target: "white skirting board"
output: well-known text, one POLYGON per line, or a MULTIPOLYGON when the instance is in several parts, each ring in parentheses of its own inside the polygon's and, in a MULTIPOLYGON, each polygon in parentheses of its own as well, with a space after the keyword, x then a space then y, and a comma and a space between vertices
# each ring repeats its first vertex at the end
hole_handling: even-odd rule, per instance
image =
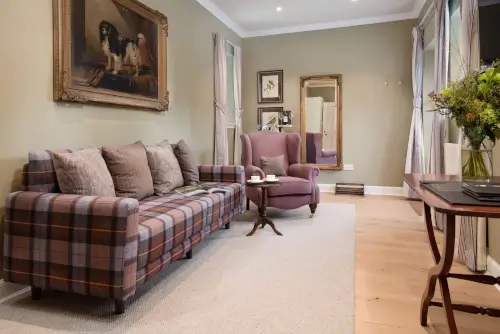
MULTIPOLYGON (((487 270, 486 274, 492 276, 496 277, 500 277, 500 264, 496 262, 493 258, 488 255, 487 258, 487 270)), ((495 285, 496 289, 500 291, 500 287, 499 285, 495 285)))
MULTIPOLYGON (((365 195, 378 195, 395 196, 399 196, 404 197, 403 191, 403 187, 395 187, 373 186, 369 186, 365 185, 365 195)), ((331 193, 335 193, 335 184, 319 184, 320 192, 331 193)))

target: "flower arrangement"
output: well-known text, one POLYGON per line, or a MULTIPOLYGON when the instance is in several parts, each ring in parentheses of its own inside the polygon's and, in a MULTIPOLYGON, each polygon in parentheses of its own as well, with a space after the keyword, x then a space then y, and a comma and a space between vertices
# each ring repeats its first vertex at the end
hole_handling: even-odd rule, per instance
POLYGON ((494 65, 482 72, 474 71, 470 72, 461 80, 450 83, 447 88, 442 90, 440 94, 431 94, 431 98, 435 104, 437 112, 455 120, 456 125, 461 129, 471 149, 470 154, 462 169, 463 176, 478 177, 488 177, 489 172, 485 165, 481 150, 484 145, 485 138, 489 138, 494 146, 497 139, 500 139, 500 60, 494 65))

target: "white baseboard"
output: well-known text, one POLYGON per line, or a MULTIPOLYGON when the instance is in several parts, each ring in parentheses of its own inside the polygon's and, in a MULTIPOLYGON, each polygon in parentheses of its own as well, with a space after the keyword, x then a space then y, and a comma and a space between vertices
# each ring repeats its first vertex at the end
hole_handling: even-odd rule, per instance
MULTIPOLYGON (((486 274, 489 275, 496 277, 500 277, 500 264, 496 262, 493 258, 488 255, 487 258, 487 270, 486 274)), ((495 285, 496 289, 500 291, 500 287, 499 285, 495 285)))
MULTIPOLYGON (((399 196, 403 197, 403 187, 395 187, 375 186, 365 186, 365 195, 376 195, 395 196, 399 196)), ((335 184, 319 184, 320 192, 331 193, 335 193, 335 184)))

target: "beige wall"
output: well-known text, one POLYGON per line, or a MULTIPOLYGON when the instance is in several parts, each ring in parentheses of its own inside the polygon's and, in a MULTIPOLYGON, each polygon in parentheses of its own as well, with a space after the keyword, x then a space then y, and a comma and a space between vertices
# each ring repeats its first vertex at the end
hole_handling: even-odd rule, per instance
MULTIPOLYGON (((36 149, 78 147, 92 145, 124 145, 140 139, 148 143, 157 142, 167 138, 173 142, 183 138, 192 146, 201 162, 207 163, 212 162, 213 152, 214 113, 213 108, 213 45, 212 32, 223 32, 234 44, 241 45, 241 39, 194 0, 144 0, 145 4, 167 15, 169 20, 168 57, 168 85, 171 103, 169 112, 160 113, 80 105, 55 104, 52 99, 52 0, 11 0, 0 12, 0 30, 4 32, 3 37, 4 48, 0 54, 2 69, 0 96, 0 198, 4 199, 8 192, 19 189, 21 167, 27 160, 28 151, 36 149), (30 24, 20 24, 20 18, 30 24)), ((0 217, 2 215, 3 199, 0 203, 0 217)))
POLYGON ((292 110, 294 131, 299 131, 300 76, 319 74, 334 74, 338 73, 343 75, 343 145, 344 163, 354 164, 355 171, 321 171, 319 183, 332 183, 344 181, 356 181, 375 186, 402 186, 402 181, 412 109, 412 80, 411 73, 412 45, 411 30, 417 20, 406 21, 364 26, 243 39, 243 126, 245 132, 254 131, 256 127, 257 99, 257 72, 261 70, 284 69, 284 110, 292 110), (386 80, 389 86, 383 85, 386 80))

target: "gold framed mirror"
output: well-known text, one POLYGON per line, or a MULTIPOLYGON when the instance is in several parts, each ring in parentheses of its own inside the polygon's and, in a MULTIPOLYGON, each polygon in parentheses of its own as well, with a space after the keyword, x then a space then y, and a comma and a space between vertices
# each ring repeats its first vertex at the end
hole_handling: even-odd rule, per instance
POLYGON ((330 75, 324 75, 304 76, 300 78, 301 100, 300 116, 302 145, 301 150, 301 162, 315 164, 321 169, 338 170, 342 170, 343 166, 342 157, 342 77, 339 73, 330 75))

